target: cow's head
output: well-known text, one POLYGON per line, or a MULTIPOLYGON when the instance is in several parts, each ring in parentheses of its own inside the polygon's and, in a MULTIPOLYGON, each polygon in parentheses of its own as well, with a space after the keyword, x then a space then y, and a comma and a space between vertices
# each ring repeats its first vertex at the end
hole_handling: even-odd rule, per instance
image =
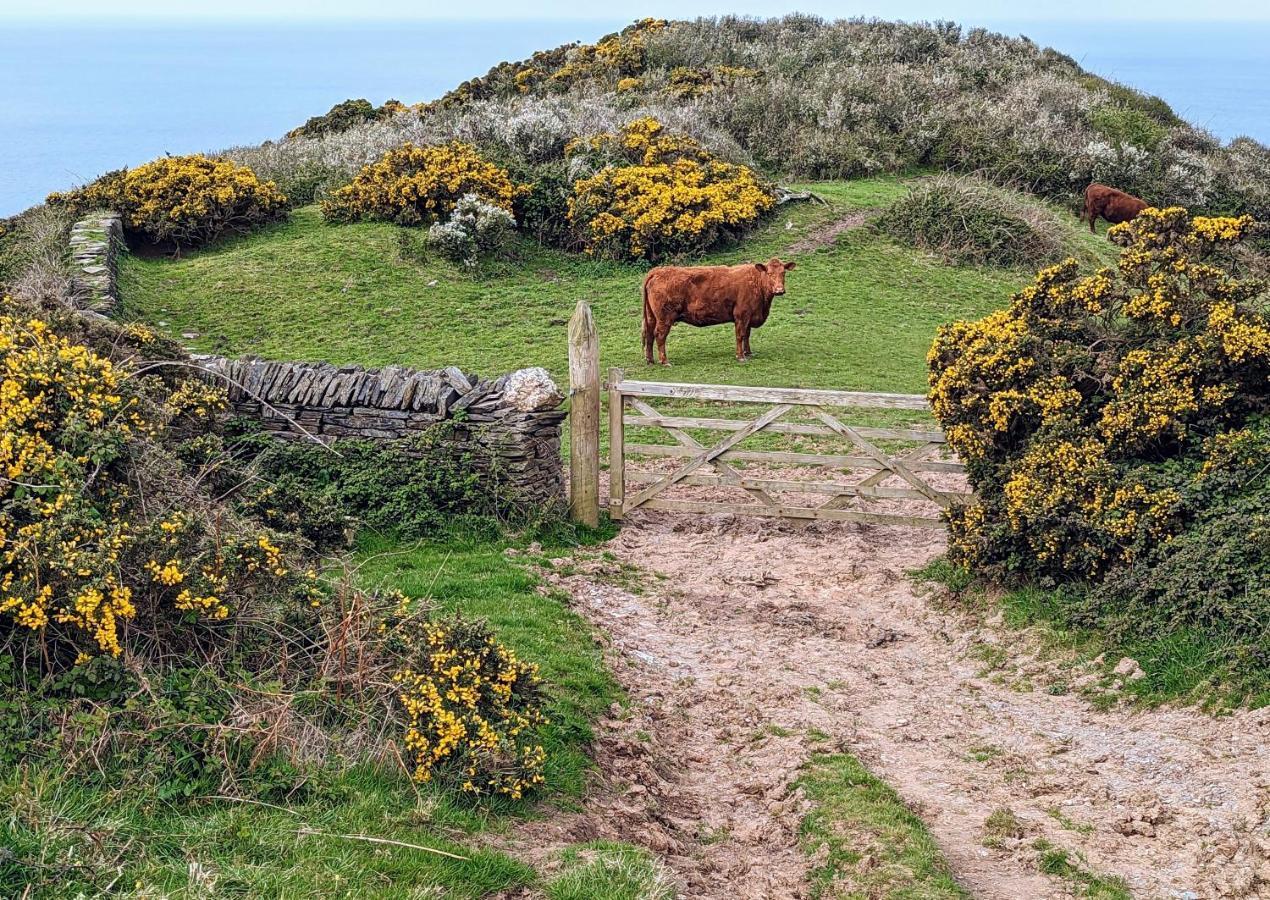
POLYGON ((772 296, 779 296, 785 294, 785 273, 794 269, 796 264, 792 262, 785 263, 778 258, 773 258, 766 263, 755 263, 756 268, 767 276, 772 296))

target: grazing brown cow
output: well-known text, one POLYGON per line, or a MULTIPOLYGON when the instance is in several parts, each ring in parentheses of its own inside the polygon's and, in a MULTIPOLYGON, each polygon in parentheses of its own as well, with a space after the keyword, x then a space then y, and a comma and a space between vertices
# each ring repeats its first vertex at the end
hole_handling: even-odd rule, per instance
POLYGON ((1112 224, 1117 224, 1130 221, 1149 206, 1145 201, 1121 191, 1099 183, 1092 183, 1086 189, 1082 221, 1088 220, 1091 232, 1095 232, 1095 220, 1100 217, 1112 224))
POLYGON ((774 258, 766 263, 749 263, 732 266, 684 267, 659 267, 651 270, 643 281, 643 345, 647 363, 653 364, 653 345, 655 339, 661 365, 669 365, 666 353, 666 338, 673 324, 681 322, 700 327, 731 322, 735 323, 736 355, 740 362, 751 356, 750 331, 763 325, 769 315, 772 299, 785 293, 785 273, 795 268, 795 264, 774 258))

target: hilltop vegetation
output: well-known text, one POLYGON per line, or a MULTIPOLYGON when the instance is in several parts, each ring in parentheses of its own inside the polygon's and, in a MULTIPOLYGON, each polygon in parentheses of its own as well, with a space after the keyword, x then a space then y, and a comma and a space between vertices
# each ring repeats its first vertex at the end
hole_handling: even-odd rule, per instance
POLYGON ((633 119, 649 115, 728 161, 751 164, 766 175, 800 179, 851 178, 930 167, 976 173, 1068 203, 1089 181, 1103 181, 1142 196, 1154 204, 1267 217, 1270 195, 1263 173, 1270 164, 1270 150, 1245 137, 1227 145, 1179 119, 1162 100, 1104 80, 1081 69, 1071 58, 1028 41, 947 23, 915 24, 856 20, 829 22, 805 15, 762 21, 731 17, 667 23, 648 19, 590 45, 569 45, 494 67, 486 76, 466 82, 436 102, 336 133, 227 151, 301 202, 352 177, 363 165, 404 140, 424 145, 460 138, 513 168, 558 170, 567 145, 578 136, 614 131, 633 119))

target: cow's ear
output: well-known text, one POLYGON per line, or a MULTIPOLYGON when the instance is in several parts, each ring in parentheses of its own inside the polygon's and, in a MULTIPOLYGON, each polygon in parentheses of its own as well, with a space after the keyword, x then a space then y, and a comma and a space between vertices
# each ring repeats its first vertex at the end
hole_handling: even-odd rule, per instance
POLYGON ((766 264, 762 263, 755 263, 754 265, 757 270, 764 273, 768 272, 766 264))
POLYGON ((795 268, 796 264, 793 262, 789 262, 784 264, 785 271, 791 271, 795 268))

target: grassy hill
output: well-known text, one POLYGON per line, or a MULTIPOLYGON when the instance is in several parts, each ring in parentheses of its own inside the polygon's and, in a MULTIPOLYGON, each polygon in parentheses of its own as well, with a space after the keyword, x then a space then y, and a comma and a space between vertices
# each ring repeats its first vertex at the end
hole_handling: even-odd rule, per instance
MULTIPOLYGON (((177 259, 125 257, 120 285, 126 314, 160 327, 197 350, 374 365, 393 363, 425 367, 455 365, 487 375, 540 364, 562 379, 567 371, 566 323, 578 299, 589 301, 601 332, 602 365, 645 371, 640 344, 642 266, 592 260, 523 240, 515 245, 516 258, 497 265, 496 272, 477 279, 442 259, 416 259, 409 249, 418 232, 383 223, 325 225, 314 206, 296 210, 290 222, 177 259)), ((1002 304, 1031 274, 1025 271, 953 266, 877 234, 855 214, 886 205, 908 190, 902 180, 885 177, 806 185, 828 203, 790 203, 744 243, 710 253, 701 262, 728 263, 779 256, 799 262, 768 323, 753 338, 757 357, 743 366, 735 361, 730 327, 699 329, 678 325, 667 342, 673 368, 655 373, 675 380, 924 392, 924 356, 937 325, 955 318, 976 317, 1002 304), (838 234, 835 225, 845 220, 856 227, 838 234)), ((1093 261, 1111 252, 1105 240, 1082 232, 1073 216, 1066 237, 1075 252, 1093 261)))

